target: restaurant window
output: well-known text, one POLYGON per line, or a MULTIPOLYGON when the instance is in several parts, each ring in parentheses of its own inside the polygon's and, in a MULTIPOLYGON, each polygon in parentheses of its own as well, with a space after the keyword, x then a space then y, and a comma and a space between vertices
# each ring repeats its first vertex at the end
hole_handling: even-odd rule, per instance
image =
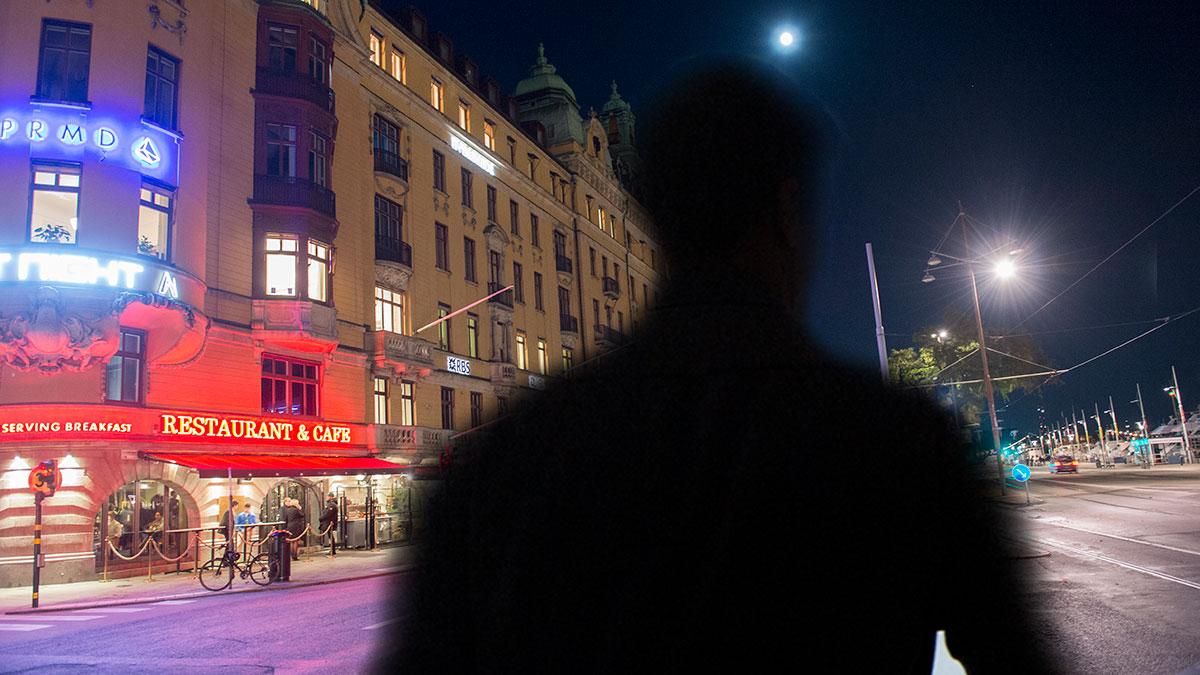
POLYGON ((460 128, 468 132, 470 131, 471 112, 471 108, 470 104, 460 99, 458 106, 458 112, 457 121, 460 128))
POLYGON ((111 401, 129 403, 141 403, 144 394, 143 378, 145 358, 145 334, 139 331, 122 328, 120 332, 120 342, 117 350, 106 365, 106 400, 111 401))
POLYGON ((147 56, 147 71, 145 84, 144 117, 158 126, 169 129, 175 129, 177 112, 179 60, 150 45, 147 56))
POLYGON ((308 260, 308 286, 307 290, 308 298, 320 302, 327 302, 330 273, 331 251, 328 245, 313 239, 309 239, 307 244, 308 260))
POLYGON ((470 392, 470 404, 471 426, 473 428, 478 426, 482 423, 483 403, 481 392, 470 392))
POLYGON ((439 349, 446 351, 450 351, 450 326, 451 320, 445 318, 450 312, 450 306, 439 303, 438 308, 438 318, 445 319, 438 323, 438 333, 439 349))
POLYGON ((372 29, 370 34, 369 41, 370 58, 371 62, 381 68, 383 67, 383 46, 384 42, 381 34, 372 29))
POLYGON ((489 120, 485 119, 483 127, 483 137, 484 145, 494 153, 496 149, 495 134, 495 124, 489 120))
POLYGON ((444 112, 444 86, 442 82, 435 77, 431 77, 430 98, 431 105, 440 112, 444 112))
POLYGON ((270 70, 279 73, 291 73, 296 71, 298 38, 298 29, 290 26, 276 25, 268 25, 268 66, 270 70))
POLYGON ((536 248, 540 248, 539 227, 539 219, 537 215, 533 213, 530 213, 530 234, 532 245, 536 248))
POLYGON ((405 334, 405 316, 406 294, 402 292, 394 291, 386 288, 375 286, 375 330, 392 332, 399 334, 405 334))
POLYGON ((445 159, 443 154, 435 150, 433 152, 433 188, 444 193, 446 192, 445 175, 445 159))
POLYGON ((524 303, 523 282, 523 266, 519 263, 513 262, 513 298, 515 302, 524 303))
POLYGON ((298 240, 293 236, 278 234, 267 234, 265 240, 266 262, 266 277, 265 284, 266 294, 270 296, 296 296, 298 240))
POLYGON ((545 375, 547 371, 547 364, 546 343, 544 339, 540 338, 539 337, 537 347, 538 371, 541 375, 545 375))
POLYGON ((266 129, 267 153, 267 174, 272 176, 295 177, 296 139, 296 127, 291 125, 267 124, 266 129))
POLYGON ((314 36, 311 36, 308 64, 310 78, 315 82, 322 85, 327 85, 330 80, 328 50, 326 45, 314 36))
POLYGON ((90 63, 91 29, 90 25, 46 19, 43 23, 40 48, 37 89, 36 98, 57 101, 87 102, 87 95, 90 63))
POLYGON ((454 389, 447 387, 441 387, 440 397, 441 411, 441 427, 444 429, 453 429, 454 407, 454 389))
POLYGON ((435 223, 435 265, 437 269, 449 271, 448 262, 448 229, 446 225, 439 223, 435 223))
POLYGON ((402 84, 406 84, 407 77, 406 72, 406 56, 403 52, 393 49, 390 54, 390 73, 393 78, 401 82, 402 84))
POLYGON ((524 370, 528 368, 527 355, 527 340, 526 335, 522 332, 518 331, 515 338, 516 344, 516 365, 518 369, 524 370))
POLYGON ((562 347, 562 365, 563 373, 566 374, 570 372, 573 366, 573 350, 568 347, 562 347))
POLYGON ((497 222, 497 208, 496 204, 497 198, 497 193, 494 186, 488 185, 486 189, 486 198, 487 218, 489 222, 497 222))
POLYGON ((374 393, 373 397, 374 407, 374 420, 376 424, 389 424, 389 407, 388 403, 389 395, 388 378, 380 377, 374 377, 374 393))
POLYGON ((471 313, 467 313, 468 356, 474 358, 478 358, 478 335, 479 331, 478 322, 478 315, 471 313))
POLYGON ((265 355, 262 358, 261 399, 263 412, 285 415, 316 416, 319 414, 318 399, 319 381, 318 364, 279 356, 265 355))
POLYGON ((323 187, 328 187, 328 179, 327 174, 328 160, 327 139, 314 131, 310 133, 309 164, 309 179, 316 185, 323 187))
POLYGON ((168 256, 169 239, 174 199, 174 191, 143 181, 140 191, 139 207, 137 253, 166 260, 168 256))
POLYGON ((76 165, 64 165, 33 163, 32 170, 30 225, 30 241, 37 243, 50 243, 71 244, 76 243, 78 225, 80 182, 80 168, 76 165))
POLYGON ((535 271, 533 275, 534 285, 535 305, 535 309, 539 310, 543 310, 543 296, 542 291, 543 285, 541 273, 535 271))
POLYGON ((464 236, 464 258, 465 280, 471 282, 476 282, 475 245, 475 240, 464 236))
POLYGON ((414 383, 410 381, 401 381, 400 385, 401 405, 400 414, 401 412, 400 424, 406 426, 412 426, 415 424, 414 419, 414 383))
POLYGON ((125 560, 117 555, 133 559, 148 537, 153 537, 164 557, 176 557, 188 550, 193 532, 174 532, 170 530, 184 530, 189 526, 187 504, 195 505, 189 496, 159 481, 148 479, 140 479, 126 484, 113 491, 102 504, 93 521, 93 549, 96 554, 96 569, 131 567, 145 568, 145 561, 140 559, 125 560))
POLYGON ((462 205, 473 208, 473 175, 466 169, 462 167, 461 172, 462 205))

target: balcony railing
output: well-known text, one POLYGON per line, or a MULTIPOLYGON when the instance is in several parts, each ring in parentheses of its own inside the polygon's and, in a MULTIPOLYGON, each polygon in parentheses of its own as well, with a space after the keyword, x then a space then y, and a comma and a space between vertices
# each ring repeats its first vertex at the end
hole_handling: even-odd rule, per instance
POLYGON ((377 234, 375 238, 375 259, 385 261, 397 263, 412 268, 412 250, 410 244, 391 237, 384 237, 377 234))
POLYGON ((560 315, 560 328, 562 332, 569 332, 578 334, 579 330, 578 323, 578 318, 570 315, 560 315))
POLYGON ((605 276, 603 279, 603 293, 607 296, 615 299, 615 298, 619 297, 620 292, 618 280, 612 277, 605 276))
POLYGON ((398 153, 380 148, 374 148, 374 171, 387 173, 407 182, 408 178, 408 162, 398 155, 398 153))
POLYGON ((335 110, 334 92, 327 84, 315 81, 308 74, 294 71, 279 71, 268 68, 257 68, 256 74, 255 92, 307 101, 331 113, 335 110))
MULTIPOLYGON (((491 298, 489 302, 512 309, 513 308, 512 289, 491 298)), ((506 285, 499 282, 491 281, 487 284, 488 294, 495 293, 505 287, 506 285)))
POLYGON ((377 450, 382 451, 432 452, 441 450, 449 440, 450 430, 425 427, 384 424, 373 424, 375 446, 377 450))
POLYGON ((336 207, 335 194, 330 190, 299 177, 255 175, 253 202, 257 203, 303 207, 317 211, 332 218, 336 216, 336 207))
POLYGON ((571 274, 573 269, 572 260, 565 256, 556 254, 555 258, 557 271, 571 274))
POLYGON ((368 349, 377 365, 396 369, 402 372, 407 370, 409 366, 420 367, 433 365, 432 343, 418 337, 405 335, 382 330, 377 330, 368 334, 368 349))
POLYGON ((622 344, 624 340, 623 334, 616 330, 605 325, 596 325, 595 330, 597 344, 614 346, 622 344))

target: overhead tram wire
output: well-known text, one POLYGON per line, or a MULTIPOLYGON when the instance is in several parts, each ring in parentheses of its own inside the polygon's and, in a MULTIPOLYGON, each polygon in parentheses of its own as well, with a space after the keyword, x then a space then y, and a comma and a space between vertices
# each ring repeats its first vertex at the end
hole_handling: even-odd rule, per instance
POLYGON ((1095 330, 1135 325, 1158 322, 1167 322, 1171 317, 1158 317, 1158 318, 1135 321, 1121 322, 1107 324, 1051 330, 1025 333, 1015 333, 1011 334, 990 336, 989 339, 1004 339, 1018 337, 1029 337, 1041 335, 1054 334, 1087 330, 1095 330))

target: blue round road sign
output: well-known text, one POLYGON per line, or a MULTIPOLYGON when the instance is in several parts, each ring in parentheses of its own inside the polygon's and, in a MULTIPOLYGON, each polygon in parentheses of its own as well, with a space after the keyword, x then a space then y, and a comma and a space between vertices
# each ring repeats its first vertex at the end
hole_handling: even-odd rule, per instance
POLYGON ((1028 480, 1031 474, 1029 467, 1019 462, 1018 464, 1014 465, 1011 472, 1012 478, 1019 482, 1024 482, 1028 480))

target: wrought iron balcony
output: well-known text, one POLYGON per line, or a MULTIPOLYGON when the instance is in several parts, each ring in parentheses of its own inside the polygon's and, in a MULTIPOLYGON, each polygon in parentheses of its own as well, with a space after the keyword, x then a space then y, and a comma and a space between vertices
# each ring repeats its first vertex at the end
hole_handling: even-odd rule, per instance
POLYGON ((281 71, 261 67, 256 69, 255 92, 271 95, 307 101, 331 113, 335 110, 334 92, 328 85, 312 79, 308 74, 295 71, 281 71))
POLYGON ((605 276, 603 279, 603 292, 605 296, 615 299, 619 297, 620 293, 619 284, 618 280, 612 277, 605 276))
POLYGON ((375 234, 375 259, 385 261, 397 263, 412 268, 412 250, 409 244, 393 237, 385 237, 375 234))
POLYGON ((332 218, 336 217, 336 205, 335 194, 329 189, 299 177, 254 175, 254 190, 252 203, 294 206, 309 208, 332 218))
POLYGON ((408 182, 408 162, 401 157, 395 152, 376 147, 374 150, 374 170, 378 172, 384 172, 396 177, 404 181, 408 182))
POLYGON ((572 260, 565 256, 556 254, 555 258, 557 271, 571 274, 573 269, 572 260))
POLYGON ((616 330, 605 325, 598 325, 595 327, 596 341, 598 345, 617 346, 623 343, 624 339, 623 334, 616 330))
MULTIPOLYGON (((513 306, 512 289, 489 299, 489 303, 500 305, 512 310, 513 306)), ((489 281, 487 285, 488 294, 495 293, 505 287, 506 285, 499 282, 489 281)))
POLYGON ((578 334, 579 328, 578 318, 570 315, 560 315, 560 328, 562 332, 568 332, 578 334))

